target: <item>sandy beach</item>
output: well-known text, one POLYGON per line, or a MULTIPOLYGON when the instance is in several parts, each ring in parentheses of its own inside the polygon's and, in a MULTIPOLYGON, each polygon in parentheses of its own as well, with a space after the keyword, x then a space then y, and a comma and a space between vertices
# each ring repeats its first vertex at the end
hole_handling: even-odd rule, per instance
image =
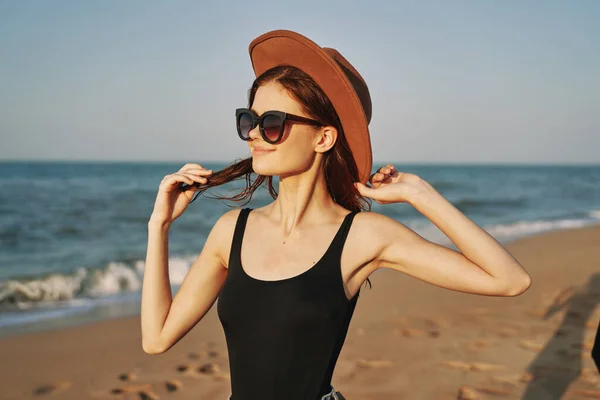
MULTIPOLYGON (((332 383, 350 400, 425 399, 536 399, 600 399, 600 377, 589 355, 600 316, 600 241, 600 225, 581 229, 557 231, 519 240, 508 245, 510 251, 533 276, 533 284, 529 291, 517 298, 493 298, 469 295, 441 289, 391 271, 380 271, 372 277, 373 289, 363 289, 332 383)), ((162 355, 147 355, 142 350, 138 316, 58 330, 24 334, 0 339, 0 399, 32 399, 49 398, 72 399, 226 399, 229 393, 227 354, 224 336, 214 308, 184 339, 162 355)))

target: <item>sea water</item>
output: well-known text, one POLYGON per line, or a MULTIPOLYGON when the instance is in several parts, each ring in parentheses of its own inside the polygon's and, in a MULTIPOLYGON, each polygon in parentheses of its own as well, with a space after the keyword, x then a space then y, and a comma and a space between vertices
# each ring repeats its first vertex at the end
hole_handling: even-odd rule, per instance
MULTIPOLYGON (((109 318, 138 314, 147 238, 147 222, 151 213, 159 184, 164 175, 177 171, 184 164, 154 163, 122 163, 2 162, 0 166, 0 336, 27 331, 52 328, 109 318)), ((551 230, 580 227, 600 222, 600 166, 409 165, 396 164, 397 169, 418 174, 429 182, 453 204, 502 243, 521 237, 551 230)), ((172 226, 169 235, 169 274, 174 292, 179 287, 192 263, 201 251, 208 234, 218 218, 235 204, 203 197, 198 198, 172 226)), ((428 220, 408 204, 379 205, 373 201, 372 211, 384 214, 406 225, 427 239, 451 247, 450 241, 428 220)), ((261 188, 247 206, 257 208, 272 200, 267 191, 261 188)), ((234 194, 243 184, 242 180, 212 190, 209 194, 234 194)), ((207 163, 206 167, 217 171, 228 164, 207 163)), ((375 163, 375 168, 387 163, 375 163)))

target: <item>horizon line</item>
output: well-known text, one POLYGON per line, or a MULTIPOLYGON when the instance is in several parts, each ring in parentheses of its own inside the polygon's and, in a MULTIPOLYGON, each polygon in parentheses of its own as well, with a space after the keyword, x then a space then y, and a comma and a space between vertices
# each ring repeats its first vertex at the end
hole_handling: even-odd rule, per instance
MULTIPOLYGON (((568 166, 600 166, 600 161, 596 162, 582 162, 572 161, 550 162, 545 161, 537 162, 509 161, 496 161, 492 162, 478 161, 411 161, 405 162, 385 160, 374 160, 372 165, 389 163, 400 165, 421 165, 425 166, 429 165, 433 166, 438 165, 451 165, 462 166, 466 165, 473 166, 568 166)), ((0 164, 17 163, 26 163, 41 164, 45 163, 68 164, 175 164, 185 162, 181 160, 113 160, 91 159, 5 159, 0 158, 0 164)), ((234 160, 209 160, 203 161, 203 163, 232 165, 235 161, 241 160, 239 157, 234 160)))

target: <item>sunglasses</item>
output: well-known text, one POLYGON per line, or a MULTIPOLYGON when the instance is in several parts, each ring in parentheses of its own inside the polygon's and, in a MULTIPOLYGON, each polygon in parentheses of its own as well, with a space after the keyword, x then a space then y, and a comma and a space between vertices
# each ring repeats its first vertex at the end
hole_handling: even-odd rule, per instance
POLYGON ((258 124, 261 137, 267 142, 271 144, 275 144, 281 141, 284 131, 286 121, 290 121, 312 125, 316 127, 320 127, 325 126, 321 122, 311 119, 279 111, 267 111, 259 117, 254 111, 246 108, 241 108, 236 110, 236 122, 238 134, 242 140, 247 141, 250 139, 250 133, 258 124))

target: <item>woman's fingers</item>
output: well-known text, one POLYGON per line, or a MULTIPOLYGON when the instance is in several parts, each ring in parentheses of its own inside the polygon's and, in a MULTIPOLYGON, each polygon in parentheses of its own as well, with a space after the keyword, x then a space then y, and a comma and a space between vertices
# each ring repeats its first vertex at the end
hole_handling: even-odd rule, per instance
POLYGON ((386 176, 382 173, 378 172, 374 174, 373 177, 372 181, 375 182, 381 182, 385 177, 386 176))
POLYGON ((208 181, 207 177, 199 173, 184 172, 180 172, 176 174, 180 175, 185 176, 191 179, 196 182, 205 183, 208 181))
POLYGON ((384 167, 379 168, 379 172, 383 174, 390 175, 394 173, 395 169, 395 167, 391 164, 389 164, 384 167))
POLYGON ((184 173, 182 173, 178 172, 173 174, 167 175, 163 178, 163 183, 171 184, 180 183, 184 183, 191 184, 195 181, 184 173))
POLYGON ((194 185, 196 183, 204 184, 208 182, 207 178, 198 174, 194 174, 185 172, 176 172, 178 173, 171 174, 164 177, 162 183, 163 187, 167 187, 171 190, 176 187, 180 187, 182 183, 184 183, 190 186, 194 185))
POLYGON ((192 183, 186 182, 187 186, 180 186, 180 189, 184 191, 193 190, 198 190, 199 186, 203 185, 208 183, 208 178, 204 176, 202 176, 198 174, 187 173, 181 172, 182 173, 177 173, 184 176, 185 176, 193 181, 192 183))
POLYGON ((370 181, 373 186, 377 187, 383 183, 390 183, 385 181, 397 173, 395 167, 391 164, 386 165, 386 166, 379 168, 377 173, 373 174, 370 181))
POLYGON ((166 175, 161 182, 159 187, 159 191, 170 192, 174 191, 181 186, 181 184, 193 185, 195 183, 194 180, 184 175, 183 175, 177 173, 175 174, 166 175))
POLYGON ((199 186, 208 183, 208 177, 212 175, 214 171, 203 168, 200 164, 188 163, 183 166, 178 172, 171 174, 165 176, 162 181, 160 187, 169 192, 178 189, 191 190, 195 189, 199 186), (188 186, 182 186, 182 184, 186 184, 188 186))
POLYGON ((177 172, 195 173, 203 175, 209 175, 213 173, 213 172, 214 171, 203 168, 193 167, 185 168, 185 167, 181 169, 177 172))

